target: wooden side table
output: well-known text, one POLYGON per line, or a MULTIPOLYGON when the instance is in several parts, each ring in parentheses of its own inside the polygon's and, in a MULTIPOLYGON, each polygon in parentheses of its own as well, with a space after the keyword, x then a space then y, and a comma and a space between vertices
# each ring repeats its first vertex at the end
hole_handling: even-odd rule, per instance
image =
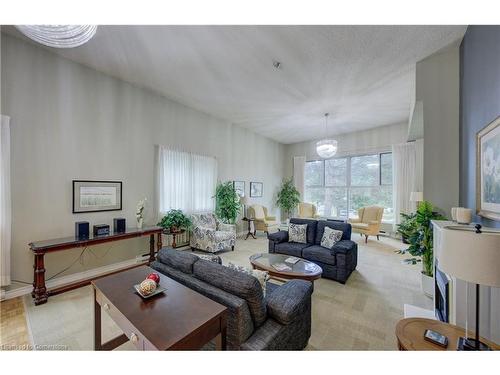
POLYGON ((250 236, 255 239, 256 239, 255 232, 255 227, 254 220, 253 218, 249 218, 245 217, 241 220, 248 222, 248 232, 245 238, 245 241, 250 236))
MULTIPOLYGON (((465 331, 463 328, 436 320, 421 318, 407 318, 399 321, 396 326, 396 334, 399 350, 417 350, 421 351, 426 350, 428 351, 437 350, 457 351, 458 338, 465 336, 465 331), (440 333, 448 338, 448 346, 445 348, 424 339, 424 335, 426 328, 440 333)), ((500 346, 488 340, 482 338, 480 339, 494 350, 500 350, 500 346)))
POLYGON ((182 229, 176 232, 171 232, 166 230, 162 233, 167 236, 171 235, 173 237, 172 240, 172 244, 171 244, 174 249, 177 247, 176 238, 177 235, 180 235, 186 232, 184 231, 186 230, 182 229))

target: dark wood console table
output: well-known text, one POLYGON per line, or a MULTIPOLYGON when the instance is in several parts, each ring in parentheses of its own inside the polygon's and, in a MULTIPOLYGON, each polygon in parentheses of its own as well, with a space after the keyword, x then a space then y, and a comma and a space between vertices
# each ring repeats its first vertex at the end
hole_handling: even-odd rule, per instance
MULTIPOLYGON (((92 279, 85 280, 48 291, 45 284, 45 277, 44 256, 47 253, 82 247, 88 247, 108 242, 117 241, 145 236, 150 236, 150 246, 148 263, 155 260, 155 233, 157 236, 156 250, 160 250, 162 246, 161 232, 163 232, 163 228, 155 226, 153 227, 146 227, 141 229, 129 228, 123 233, 112 233, 108 235, 96 236, 91 236, 85 239, 81 239, 74 237, 69 237, 33 242, 29 244, 30 249, 34 254, 34 273, 32 297, 34 298, 35 306, 46 303, 49 295, 54 295, 66 291, 90 284, 92 279)), ((139 263, 131 268, 145 264, 139 263)))

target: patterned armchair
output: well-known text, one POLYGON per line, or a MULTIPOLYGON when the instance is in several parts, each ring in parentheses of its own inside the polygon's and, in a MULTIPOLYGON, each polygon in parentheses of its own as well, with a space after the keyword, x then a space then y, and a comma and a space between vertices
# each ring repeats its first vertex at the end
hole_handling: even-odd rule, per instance
POLYGON ((255 227, 255 231, 257 230, 264 231, 267 235, 270 231, 274 231, 278 229, 279 224, 277 221, 275 216, 269 216, 268 211, 266 207, 259 205, 255 204, 248 207, 248 216, 254 220, 255 227))
POLYGON ((315 205, 311 203, 301 202, 300 202, 298 206, 298 217, 301 218, 308 218, 315 219, 320 217, 319 213, 318 215, 317 213, 317 209, 315 205))
POLYGON ((220 223, 213 213, 203 213, 201 214, 195 214, 191 215, 193 226, 190 241, 190 245, 193 251, 196 249, 213 253, 216 253, 226 248, 230 247, 233 252, 236 239, 236 229, 235 225, 220 223))
POLYGON ((365 244, 367 241, 369 235, 375 235, 379 240, 379 234, 384 208, 377 206, 368 206, 366 207, 362 207, 358 209, 358 218, 354 218, 349 220, 352 226, 352 230, 361 234, 361 235, 365 235, 365 244))

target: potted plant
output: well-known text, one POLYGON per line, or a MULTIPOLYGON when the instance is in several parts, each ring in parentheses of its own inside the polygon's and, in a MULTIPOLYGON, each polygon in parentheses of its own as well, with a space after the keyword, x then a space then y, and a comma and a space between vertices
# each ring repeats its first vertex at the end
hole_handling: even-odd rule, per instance
POLYGON ((235 224, 236 220, 241 208, 240 198, 235 189, 232 182, 228 181, 229 182, 219 182, 216 187, 215 199, 216 201, 215 213, 217 217, 221 221, 226 224, 235 224))
POLYGON ((300 202, 300 194, 293 184, 292 179, 284 180, 280 189, 277 196, 277 200, 276 204, 286 215, 288 220, 293 212, 300 202))
POLYGON ((432 298, 434 289, 433 276, 434 267, 433 260, 433 233, 431 220, 445 220, 446 218, 442 215, 433 211, 433 206, 429 201, 424 201, 420 203, 414 218, 415 224, 415 229, 409 235, 408 240, 410 244, 409 249, 397 251, 401 254, 409 253, 414 257, 404 260, 405 263, 414 265, 420 262, 422 263, 422 289, 425 294, 432 298))
POLYGON ((404 214, 406 213, 401 213, 402 220, 400 224, 397 225, 397 233, 401 234, 403 244, 410 244, 409 239, 414 232, 415 232, 417 227, 416 223, 416 219, 417 213, 404 214))
POLYGON ((173 233, 177 233, 184 229, 187 230, 192 226, 191 219, 182 212, 182 210, 172 209, 165 215, 157 225, 161 226, 166 232, 173 233))

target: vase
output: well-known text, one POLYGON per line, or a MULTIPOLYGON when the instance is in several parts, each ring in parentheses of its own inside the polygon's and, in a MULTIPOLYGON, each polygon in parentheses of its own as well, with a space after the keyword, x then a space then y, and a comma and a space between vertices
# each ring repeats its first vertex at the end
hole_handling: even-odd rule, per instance
POLYGON ((138 229, 142 229, 143 225, 143 218, 139 218, 138 220, 137 218, 137 227, 138 229))
POLYGON ((422 280, 421 287, 424 294, 430 298, 433 298, 434 294, 434 278, 426 275, 423 273, 420 275, 422 276, 422 280))

